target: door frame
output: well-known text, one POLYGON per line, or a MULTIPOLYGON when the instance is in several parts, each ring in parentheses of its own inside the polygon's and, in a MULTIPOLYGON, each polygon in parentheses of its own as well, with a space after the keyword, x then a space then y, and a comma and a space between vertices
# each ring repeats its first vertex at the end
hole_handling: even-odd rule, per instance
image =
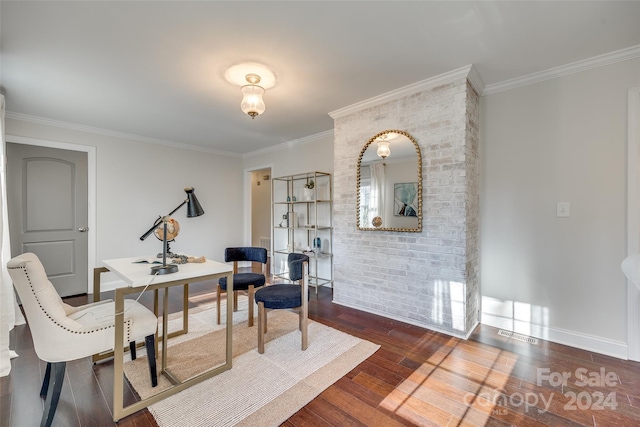
MULTIPOLYGON (((251 246, 252 238, 252 176, 252 172, 264 169, 271 169, 271 179, 273 176, 273 163, 261 166, 255 166, 244 169, 244 200, 245 210, 244 225, 245 223, 244 232, 244 237, 245 245, 251 246)), ((269 217, 271 216, 271 208, 268 213, 269 217)), ((272 217, 269 224, 273 224, 272 217)))
MULTIPOLYGON (((627 255, 640 253, 640 86, 628 89, 628 116, 627 149, 627 255)), ((628 359, 640 362, 640 292, 633 283, 627 280, 627 327, 628 359)))
POLYGON ((88 227, 87 260, 88 264, 87 273, 87 293, 91 293, 93 288, 93 270, 96 263, 97 248, 96 229, 97 219, 96 204, 97 168, 96 147, 92 146, 83 145, 54 141, 11 135, 6 135, 5 139, 7 143, 12 143, 36 146, 74 151, 87 153, 87 164, 88 204, 87 209, 88 227))

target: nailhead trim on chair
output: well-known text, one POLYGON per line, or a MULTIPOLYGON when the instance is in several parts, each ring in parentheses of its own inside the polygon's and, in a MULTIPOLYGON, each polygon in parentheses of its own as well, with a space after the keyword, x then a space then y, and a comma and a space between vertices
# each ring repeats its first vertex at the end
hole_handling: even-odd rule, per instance
MULTIPOLYGON (((78 334, 87 334, 102 330, 113 328, 115 327, 115 324, 109 326, 82 332, 74 331, 62 325, 52 318, 50 314, 45 310, 38 298, 33 288, 33 286, 25 267, 12 267, 11 270, 22 269, 30 285, 30 288, 32 292, 41 309, 54 324, 71 333, 78 334)), ((127 329, 127 339, 130 335, 130 325, 127 329)), ((130 320, 128 320, 126 324, 130 324, 130 320)))

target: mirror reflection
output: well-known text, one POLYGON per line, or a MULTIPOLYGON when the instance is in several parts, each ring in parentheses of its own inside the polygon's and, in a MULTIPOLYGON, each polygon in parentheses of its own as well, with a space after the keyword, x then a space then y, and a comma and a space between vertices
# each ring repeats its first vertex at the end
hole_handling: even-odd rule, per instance
POLYGON ((387 130, 376 135, 367 142, 360 153, 357 172, 357 229, 362 230, 376 230, 410 232, 420 232, 422 225, 422 187, 421 156, 418 144, 408 133, 398 130, 387 130))

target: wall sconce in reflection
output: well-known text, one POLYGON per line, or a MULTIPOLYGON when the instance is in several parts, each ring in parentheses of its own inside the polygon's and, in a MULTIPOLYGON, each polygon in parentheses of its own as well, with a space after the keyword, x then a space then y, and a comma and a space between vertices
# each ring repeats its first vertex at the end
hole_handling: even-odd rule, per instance
POLYGON ((387 136, 386 134, 381 136, 379 140, 377 142, 377 155, 383 159, 384 159, 390 155, 390 146, 389 141, 386 140, 387 136))

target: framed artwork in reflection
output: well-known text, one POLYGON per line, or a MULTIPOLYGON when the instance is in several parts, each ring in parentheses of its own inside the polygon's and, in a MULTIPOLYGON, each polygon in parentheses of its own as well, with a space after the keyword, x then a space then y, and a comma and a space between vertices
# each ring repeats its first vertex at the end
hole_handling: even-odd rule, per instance
POLYGON ((418 182, 412 182, 410 183, 394 183, 394 216, 398 216, 417 217, 417 206, 418 182))

